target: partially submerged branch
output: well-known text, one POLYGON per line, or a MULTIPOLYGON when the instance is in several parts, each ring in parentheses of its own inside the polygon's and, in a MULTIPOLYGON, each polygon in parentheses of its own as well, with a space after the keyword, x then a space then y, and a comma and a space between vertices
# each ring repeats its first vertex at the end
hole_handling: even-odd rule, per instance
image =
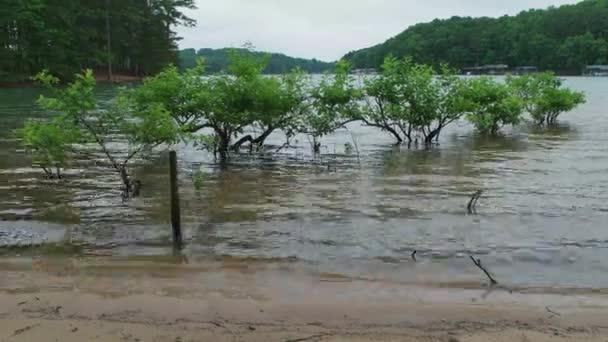
POLYGON ((254 144, 253 143, 254 139, 253 138, 251 135, 246 135, 233 144, 231 148, 233 151, 238 152, 242 146, 243 145, 246 143, 254 144))
POLYGON ((483 265, 480 259, 476 259, 472 256, 470 256, 470 258, 477 267, 483 271, 490 281, 491 283, 491 285, 498 285, 498 283, 495 279, 483 265))
POLYGON ((476 206, 478 202, 484 191, 482 190, 478 190, 472 195, 470 200, 467 206, 468 212, 470 214, 476 214, 476 206))
POLYGON ((552 318, 556 316, 561 316, 561 314, 553 310, 548 306, 545 307, 545 308, 547 312, 548 312, 552 315, 548 318, 552 318))

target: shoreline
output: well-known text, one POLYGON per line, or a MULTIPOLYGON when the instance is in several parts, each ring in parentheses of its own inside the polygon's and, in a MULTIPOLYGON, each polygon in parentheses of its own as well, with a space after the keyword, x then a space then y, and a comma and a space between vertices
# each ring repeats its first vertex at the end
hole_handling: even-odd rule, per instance
MULTIPOLYGON (((392 263, 348 264, 333 260, 333 264, 301 260, 294 257, 284 258, 245 257, 227 255, 184 255, 176 256, 168 254, 152 255, 114 255, 123 251, 108 249, 96 249, 86 250, 79 246, 65 247, 47 247, 5 248, 4 253, 0 253, 0 271, 22 272, 31 276, 30 270, 50 267, 51 271, 60 268, 76 278, 82 275, 105 277, 112 272, 120 272, 125 275, 145 278, 157 272, 165 272, 188 276, 206 273, 239 272, 243 271, 265 273, 275 276, 277 271, 288 270, 292 277, 296 276, 307 280, 316 279, 322 282, 344 282, 381 283, 388 286, 419 288, 439 290, 487 291, 489 283, 487 276, 466 258, 454 259, 460 263, 446 263, 441 260, 404 260, 392 263)), ((499 267, 488 263, 490 272, 499 280, 499 284, 492 287, 493 291, 537 295, 608 295, 608 288, 600 284, 589 284, 526 282, 515 281, 508 267, 499 267)), ((512 272, 517 272, 517 268, 513 268, 512 272)))
POLYGON ((608 334, 608 294, 549 294, 509 292, 503 289, 492 291, 480 286, 476 289, 443 288, 405 285, 377 280, 357 280, 310 274, 288 264, 212 263, 195 265, 165 263, 156 268, 126 261, 120 264, 105 263, 103 259, 88 267, 82 267, 82 262, 76 259, 54 259, 44 258, 16 264, 4 261, 0 265, 3 275, 0 286, 0 341, 167 341, 323 341, 445 341, 474 342, 494 339, 500 341, 582 341, 605 342, 608 334))
MULTIPOLYGON (((121 85, 139 83, 149 76, 142 76, 122 75, 118 74, 114 75, 113 81, 109 81, 106 75, 95 74, 96 83, 104 85, 111 84, 121 85)), ((36 87, 36 82, 31 80, 22 80, 18 81, 0 81, 0 89, 10 89, 26 87, 36 87)), ((559 77, 574 78, 598 78, 600 79, 608 77, 606 76, 602 76, 567 74, 555 74, 559 77)), ((492 75, 488 74, 478 75, 459 74, 460 77, 475 77, 484 76, 503 77, 512 74, 492 75)), ((352 75, 375 75, 373 74, 363 74, 355 73, 352 75)), ((274 74, 270 73, 264 75, 282 75, 280 74, 274 74)), ((321 74, 309 74, 312 75, 323 75, 321 74)))

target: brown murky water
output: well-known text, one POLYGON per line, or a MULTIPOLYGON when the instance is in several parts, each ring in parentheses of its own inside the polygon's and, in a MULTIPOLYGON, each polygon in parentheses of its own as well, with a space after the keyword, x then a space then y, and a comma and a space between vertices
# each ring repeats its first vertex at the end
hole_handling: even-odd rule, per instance
MULTIPOLYGON (((546 130, 524 125, 494 140, 479 136, 464 122, 455 125, 442 135, 441 146, 428 150, 391 148, 391 138, 379 131, 354 125, 323 140, 325 154, 319 159, 312 158, 307 137, 299 137, 298 148, 282 154, 238 155, 226 169, 220 168, 207 153, 180 145, 181 187, 187 242, 185 254, 199 258, 218 257, 297 261, 321 272, 356 277, 371 277, 406 282, 423 276, 437 282, 457 282, 480 278, 478 272, 467 258, 470 253, 479 256, 503 283, 521 286, 608 288, 608 133, 608 78, 570 78, 567 85, 587 93, 589 103, 562 117, 560 127, 546 130), (476 216, 467 216, 465 207, 471 193, 480 188, 486 189, 476 216), (199 168, 206 174, 204 188, 196 192, 191 181, 193 170, 199 168), (345 152, 345 143, 352 142, 351 132, 360 145, 360 159, 345 152), (418 250, 418 264, 410 261, 410 252, 418 250)), ((102 160, 76 160, 65 182, 46 182, 19 148, 13 130, 21 126, 26 117, 47 115, 34 107, 35 89, 0 89, 0 254, 47 253, 45 248, 17 249, 13 247, 71 239, 85 248, 69 252, 121 256, 170 256, 168 213, 168 157, 162 153, 133 169, 144 184, 142 198, 122 203, 117 176, 101 168, 102 160)), ((99 98, 108 100, 114 89, 106 88, 99 91, 99 98)), ((269 144, 282 146, 282 136, 273 137, 269 144)))

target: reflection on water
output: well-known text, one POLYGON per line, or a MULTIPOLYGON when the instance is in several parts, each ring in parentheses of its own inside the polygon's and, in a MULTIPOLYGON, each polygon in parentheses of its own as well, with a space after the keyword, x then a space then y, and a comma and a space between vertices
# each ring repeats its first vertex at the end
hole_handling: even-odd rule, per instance
MULTIPOLYGON (((280 260, 300 260, 324 272, 360 277, 377 277, 406 281, 423 269, 443 280, 479 275, 467 258, 469 254, 479 255, 503 283, 568 287, 608 287, 608 204, 608 119, 604 109, 608 99, 608 84, 606 79, 568 78, 568 85, 588 93, 588 103, 562 119, 562 126, 547 129, 525 124, 495 139, 478 135, 463 121, 446 130, 437 148, 410 150, 391 146, 392 138, 375 130, 354 125, 350 127, 360 146, 360 159, 345 152, 345 143, 353 141, 350 132, 342 131, 324 139, 324 156, 313 159, 306 136, 297 138, 297 149, 284 150, 281 154, 243 155, 235 157, 228 168, 219 168, 208 154, 183 145, 179 148, 183 218, 188 242, 185 253, 199 258, 220 256, 280 260), (478 207, 479 216, 467 216, 465 208, 470 195, 479 188, 487 190, 478 207), (191 183, 195 167, 205 173, 204 187, 198 192, 191 183), (410 262, 410 252, 418 250, 418 264, 410 262)), ((68 238, 85 246, 83 253, 115 255, 169 255, 168 156, 160 153, 147 162, 140 161, 133 170, 143 182, 142 197, 123 204, 117 176, 101 166, 100 160, 75 160, 64 182, 45 181, 20 149, 13 134, 27 116, 47 117, 32 105, 37 90, 29 89, 0 90, 0 247, 62 241, 68 238)), ((278 134, 268 141, 275 151, 285 140, 278 134)), ((98 96, 107 100, 114 90, 105 87, 98 96)))

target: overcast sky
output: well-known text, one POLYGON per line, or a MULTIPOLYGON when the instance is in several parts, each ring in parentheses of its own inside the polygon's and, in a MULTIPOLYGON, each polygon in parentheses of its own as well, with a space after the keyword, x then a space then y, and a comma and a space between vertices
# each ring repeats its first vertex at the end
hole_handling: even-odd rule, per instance
POLYGON ((278 52, 297 57, 314 58, 331 61, 338 59, 348 52, 380 43, 404 30, 409 26, 421 22, 426 22, 436 18, 448 18, 455 15, 464 16, 500 16, 506 14, 515 14, 525 9, 546 7, 578 2, 581 0, 196 0, 198 9, 187 13, 199 22, 196 28, 181 28, 177 31, 185 39, 179 43, 181 48, 209 48, 238 47, 249 41, 260 51, 278 52))

